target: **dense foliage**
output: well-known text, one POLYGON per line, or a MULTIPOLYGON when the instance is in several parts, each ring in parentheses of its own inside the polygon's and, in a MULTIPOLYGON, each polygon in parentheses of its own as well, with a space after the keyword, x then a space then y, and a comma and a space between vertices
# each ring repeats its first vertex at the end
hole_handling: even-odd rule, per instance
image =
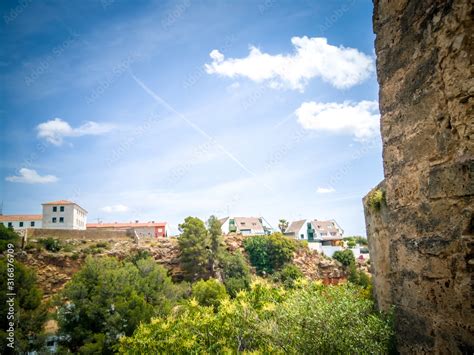
POLYGON ((200 305, 205 306, 213 306, 216 310, 220 302, 228 297, 225 286, 220 282, 214 279, 210 279, 205 281, 201 280, 196 283, 192 286, 192 296, 198 301, 200 305))
POLYGON ((232 254, 222 251, 219 258, 219 263, 221 270, 222 279, 229 295, 235 297, 238 292, 249 288, 251 280, 250 268, 246 259, 240 252, 235 252, 232 254))
POLYGON ((177 307, 169 316, 155 317, 150 323, 140 325, 133 336, 121 338, 119 352, 128 354, 145 353, 229 353, 246 352, 300 354, 379 353, 387 352, 392 334, 390 320, 374 311, 373 302, 361 295, 360 288, 348 284, 340 286, 326 286, 316 283, 308 283, 301 281, 292 289, 277 288, 268 282, 260 280, 252 284, 251 290, 239 292, 235 299, 222 298, 215 313, 213 307, 207 307, 192 299, 177 307))
POLYGON ((47 238, 41 239, 40 238, 39 243, 44 246, 46 250, 53 252, 57 252, 61 250, 63 247, 63 246, 59 240, 49 237, 47 238))
POLYGON ((244 240, 244 247, 249 257, 251 264, 256 268, 257 273, 261 275, 267 273, 271 274, 281 269, 284 265, 292 260, 294 252, 297 250, 298 246, 297 242, 293 239, 285 237, 280 233, 275 233, 268 236, 253 236, 249 237, 244 240))
POLYGON ((209 265, 211 254, 211 239, 209 234, 203 221, 195 217, 187 217, 183 223, 178 226, 182 232, 182 233, 178 239, 178 243, 180 250, 180 263, 186 279, 192 281, 209 278, 211 273, 209 269, 209 265))
POLYGON ((348 242, 352 241, 362 246, 366 246, 368 245, 368 241, 367 238, 360 236, 346 236, 348 237, 344 237, 343 240, 348 242))
POLYGON ((8 244, 12 244, 16 246, 18 246, 20 239, 19 235, 11 228, 8 228, 3 225, 3 223, 0 223, 0 252, 2 252, 6 251, 7 247, 8 244))
POLYGON ((337 260, 338 261, 343 265, 347 267, 354 263, 355 263, 355 259, 354 255, 352 251, 348 249, 344 250, 339 250, 333 253, 333 259, 337 260))
POLYGON ((273 278, 276 282, 280 282, 284 287, 290 288, 294 287, 296 282, 300 279, 304 277, 304 276, 300 269, 296 266, 291 264, 288 264, 284 266, 282 270, 275 273, 273 278))
POLYGON ((379 189, 376 189, 369 193, 367 204, 368 202, 368 205, 372 211, 380 211, 380 210, 382 206, 385 202, 385 195, 384 191, 379 189))
POLYGON ((2 291, 0 294, 0 353, 8 354, 11 349, 7 347, 7 331, 9 328, 9 322, 14 322, 15 334, 15 351, 18 353, 24 353, 29 350, 39 349, 42 345, 43 339, 40 335, 42 332, 42 326, 46 319, 47 313, 46 307, 41 304, 42 294, 37 286, 36 279, 34 272, 19 262, 15 262, 13 269, 7 262, 7 258, 0 258, 0 288, 2 291), (14 273, 14 288, 12 293, 15 293, 14 302, 14 319, 7 319, 9 309, 9 305, 8 301, 10 297, 7 294, 7 271, 14 273))
POLYGON ((94 259, 89 257, 83 267, 67 285, 62 294, 67 301, 58 311, 58 320, 60 328, 60 333, 66 347, 75 352, 111 353, 120 336, 131 335, 135 329, 140 323, 149 321, 151 317, 166 315, 185 292, 185 288, 173 284, 171 280, 167 275, 167 271, 150 258, 140 258, 133 263, 128 261, 120 261, 115 258, 105 257, 94 259))

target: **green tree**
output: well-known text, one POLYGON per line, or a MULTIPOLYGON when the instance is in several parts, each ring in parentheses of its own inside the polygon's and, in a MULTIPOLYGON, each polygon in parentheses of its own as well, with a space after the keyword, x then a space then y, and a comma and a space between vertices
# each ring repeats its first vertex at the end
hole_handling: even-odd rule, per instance
POLYGON ((228 293, 231 297, 235 297, 239 291, 244 290, 249 288, 251 280, 250 268, 247 261, 243 255, 238 251, 232 254, 228 252, 222 252, 220 255, 219 263, 222 270, 223 280, 228 293))
POLYGON ((192 281, 202 279, 206 279, 210 277, 209 266, 209 262, 211 255, 211 240, 209 234, 203 221, 196 217, 187 217, 183 223, 178 226, 182 232, 182 233, 178 239, 178 243, 180 251, 180 264, 186 279, 192 281))
POLYGON ((7 336, 7 331, 10 326, 9 322, 13 322, 15 331, 15 353, 25 353, 28 351, 36 350, 40 348, 44 339, 42 335, 42 326, 46 320, 47 314, 46 306, 42 304, 42 293, 38 287, 35 273, 30 269, 18 262, 14 262, 14 267, 8 263, 7 258, 0 258, 0 288, 2 291, 0 294, 0 312, 1 316, 0 323, 0 352, 6 354, 13 351, 7 345, 8 341, 7 336), (15 294, 14 301, 14 319, 7 319, 10 304, 8 302, 11 296, 7 296, 8 284, 7 272, 14 274, 14 288, 11 292, 15 294))
POLYGON ((278 226, 281 232, 284 233, 288 227, 289 226, 289 222, 285 219, 280 219, 279 222, 278 226))
POLYGON ((61 294, 62 298, 69 300, 58 310, 58 322, 65 346, 74 352, 86 353, 93 350, 97 353, 111 353, 120 336, 125 335, 131 335, 140 322, 149 321, 152 316, 166 315, 172 307, 183 295, 185 291, 180 286, 174 285, 167 275, 167 270, 150 259, 140 259, 133 263, 110 257, 99 258, 95 259, 88 257, 82 269, 76 273, 61 294))
POLYGON ((12 227, 8 228, 3 225, 3 223, 0 223, 0 253, 5 251, 7 248, 8 244, 12 244, 16 247, 18 247, 20 242, 20 237, 13 229, 12 227))
POLYGON ((212 306, 216 311, 218 306, 222 300, 228 297, 225 286, 222 283, 215 279, 211 279, 207 280, 201 280, 196 283, 192 286, 192 296, 198 301, 200 305, 205 306, 212 306))
POLYGON ((221 224, 216 216, 211 216, 207 221, 209 237, 210 241, 209 262, 209 270, 211 277, 217 277, 217 272, 219 257, 219 255, 222 251, 222 237, 221 224))
POLYGON ((336 251, 333 255, 333 259, 337 260, 338 261, 343 265, 347 267, 351 265, 351 263, 355 263, 355 259, 354 255, 352 251, 348 249, 340 251, 341 250, 336 251))
POLYGON ((273 233, 272 235, 266 236, 255 236, 249 237, 244 240, 244 247, 249 256, 250 262, 256 269, 258 274, 270 273, 270 274, 282 268, 287 263, 291 261, 294 253, 298 247, 297 242, 293 239, 285 237, 280 233, 273 233))
POLYGON ((338 286, 325 286, 315 283, 302 283, 293 289, 285 290, 265 282, 257 281, 252 286, 250 290, 241 292, 233 299, 222 299, 216 313, 209 307, 203 306, 194 300, 186 302, 173 313, 165 317, 154 318, 150 324, 142 324, 131 337, 123 337, 120 342, 119 352, 128 354, 145 353, 260 353, 304 354, 387 353, 393 332, 390 319, 374 311, 374 303, 360 295, 360 288, 349 284, 338 286))
POLYGON ((278 282, 282 283, 286 288, 292 288, 295 286, 295 282, 299 279, 303 278, 304 276, 300 269, 295 265, 290 264, 286 264, 281 270, 274 274, 274 275, 273 279, 278 282))

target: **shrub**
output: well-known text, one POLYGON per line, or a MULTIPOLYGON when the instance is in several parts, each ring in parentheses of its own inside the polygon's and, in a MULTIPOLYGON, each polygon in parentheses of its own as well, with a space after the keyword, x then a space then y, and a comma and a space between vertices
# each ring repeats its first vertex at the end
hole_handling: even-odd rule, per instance
POLYGON ((8 228, 3 225, 3 223, 0 223, 0 252, 4 252, 8 248, 8 244, 12 244, 16 246, 18 246, 20 242, 21 238, 20 237, 12 228, 8 228))
POLYGON ((72 252, 74 249, 72 245, 71 244, 67 244, 61 249, 65 252, 72 252))
POLYGON ((97 242, 95 245, 96 248, 105 248, 105 249, 109 248, 109 246, 108 242, 97 242))
POLYGON ((151 258, 152 256, 150 252, 148 250, 144 249, 139 249, 133 253, 126 258, 126 261, 129 261, 133 263, 134 264, 136 264, 139 260, 151 258))
POLYGON ((231 297, 235 297, 240 290, 249 289, 251 279, 250 268, 246 260, 243 255, 239 252, 232 254, 225 252, 221 252, 219 256, 219 264, 226 289, 231 297))
POLYGON ((304 277, 304 276, 300 269, 296 266, 291 264, 287 264, 282 270, 274 274, 274 280, 278 282, 281 282, 285 287, 289 288, 293 288, 295 285, 295 281, 299 279, 304 277))
POLYGON ((61 299, 67 299, 68 303, 62 305, 58 312, 59 335, 64 341, 64 345, 73 352, 93 346, 95 353, 110 353, 120 336, 125 335, 130 336, 140 323, 149 321, 151 317, 166 315, 186 291, 182 286, 174 285, 169 277, 165 268, 157 264, 151 259, 141 259, 135 264, 109 257, 95 258, 88 257, 82 269, 74 275, 61 294, 61 299))
POLYGON ((343 265, 347 267, 351 265, 353 263, 355 263, 355 258, 353 253, 351 250, 345 249, 347 250, 339 251, 341 250, 336 251, 333 255, 333 259, 337 260, 338 261, 343 265))
POLYGON ((297 288, 286 291, 261 282, 253 283, 251 290, 240 292, 235 299, 222 299, 216 313, 193 300, 185 302, 177 311, 167 316, 154 318, 151 323, 140 325, 133 336, 120 338, 119 353, 138 353, 275 353, 304 354, 387 353, 393 332, 390 318, 376 312, 372 301, 361 296, 360 288, 349 284, 338 286, 323 286, 316 283, 303 283, 297 288))
POLYGON ((354 262, 349 267, 349 274, 348 281, 360 286, 364 288, 368 288, 371 284, 371 280, 369 276, 363 271, 362 270, 358 270, 354 262))
POLYGON ((256 269, 259 274, 269 273, 271 274, 280 269, 287 263, 291 261, 298 246, 297 242, 294 240, 284 236, 280 233, 275 233, 268 236, 255 236, 249 237, 244 240, 244 247, 249 256, 250 262, 256 269))
POLYGON ((15 280, 12 293, 15 293, 15 348, 13 353, 12 348, 7 347, 7 331, 9 324, 12 320, 7 319, 7 315, 9 306, 7 302, 10 297, 5 291, 8 290, 7 280, 7 270, 12 267, 7 262, 7 258, 0 258, 0 289, 4 291, 0 293, 0 313, 2 316, 0 319, 0 353, 7 354, 14 353, 25 354, 35 350, 39 350, 43 341, 42 330, 47 314, 47 307, 41 303, 42 297, 42 293, 37 284, 37 280, 34 271, 18 262, 14 262, 14 268, 15 280))
POLYGON ((62 245, 60 241, 51 237, 47 237, 49 238, 41 239, 39 241, 45 248, 47 250, 51 252, 57 252, 61 250, 63 246, 62 245))
POLYGON ((347 242, 347 246, 352 249, 353 248, 357 247, 356 246, 356 242, 354 240, 350 240, 347 242))
POLYGON ((203 280, 199 281, 192 286, 192 296, 198 301, 200 305, 205 306, 212 306, 216 310, 220 302, 228 297, 225 286, 222 283, 215 279, 210 279, 205 281, 203 280))
POLYGON ((379 189, 376 189, 371 192, 368 197, 368 206, 374 211, 380 211, 385 199, 385 195, 383 191, 379 189))

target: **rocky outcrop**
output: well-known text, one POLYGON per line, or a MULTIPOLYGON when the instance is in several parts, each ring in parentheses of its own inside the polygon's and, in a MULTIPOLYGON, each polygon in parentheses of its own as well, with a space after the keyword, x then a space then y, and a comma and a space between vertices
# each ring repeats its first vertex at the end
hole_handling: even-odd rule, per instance
MULTIPOLYGON (((176 281, 182 280, 183 276, 179 261, 179 250, 176 238, 161 238, 147 239, 143 238, 137 243, 131 238, 123 239, 121 235, 116 239, 104 239, 99 241, 103 246, 98 248, 98 239, 68 239, 62 238, 63 249, 58 253, 49 252, 43 249, 39 250, 33 247, 26 251, 22 251, 18 257, 22 262, 36 270, 38 282, 44 293, 45 298, 49 298, 63 288, 66 283, 81 267, 88 254, 95 257, 112 256, 123 259, 140 252, 145 252, 154 258, 156 262, 168 269, 171 277, 176 281)), ((345 280, 345 272, 342 266, 337 261, 326 258, 316 252, 302 247, 295 253, 294 262, 301 270, 306 277, 313 280, 321 280, 325 283, 332 284, 345 280)), ((244 254, 243 244, 244 236, 237 234, 233 234, 223 238, 225 248, 230 252, 240 251, 244 254)), ((38 242, 36 240, 30 239, 30 245, 38 242)))
POLYGON ((473 104, 474 82, 472 73, 473 39, 473 6, 470 0, 375 0, 373 22, 376 35, 377 73, 380 89, 381 129, 383 144, 384 181, 364 199, 365 210, 375 294, 379 307, 385 310, 394 305, 398 347, 401 353, 474 353, 474 306, 473 302, 474 240, 474 120, 473 104), (369 201, 375 190, 383 191, 384 197, 379 208, 371 207, 369 201))

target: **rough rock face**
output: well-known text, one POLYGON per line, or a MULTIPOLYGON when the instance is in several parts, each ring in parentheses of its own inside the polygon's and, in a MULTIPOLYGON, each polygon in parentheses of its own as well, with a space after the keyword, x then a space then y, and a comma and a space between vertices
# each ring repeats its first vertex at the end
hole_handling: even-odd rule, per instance
POLYGON ((472 73, 473 39, 473 8, 471 0, 375 0, 373 22, 376 35, 377 73, 380 86, 380 104, 384 170, 385 180, 376 188, 385 192, 385 200, 379 210, 368 206, 369 195, 364 198, 366 221, 376 297, 380 308, 385 309, 395 306, 398 349, 402 353, 474 353, 474 296, 473 282, 474 260, 474 118, 473 105, 474 81, 472 73))

